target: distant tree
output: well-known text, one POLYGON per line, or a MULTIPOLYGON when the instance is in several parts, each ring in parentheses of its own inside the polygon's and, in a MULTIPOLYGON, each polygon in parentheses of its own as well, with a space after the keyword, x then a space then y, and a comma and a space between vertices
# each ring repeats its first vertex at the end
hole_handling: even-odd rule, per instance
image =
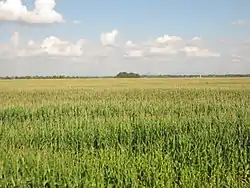
POLYGON ((139 74, 130 72, 131 73, 124 72, 120 72, 115 76, 118 78, 140 78, 140 75, 139 74))

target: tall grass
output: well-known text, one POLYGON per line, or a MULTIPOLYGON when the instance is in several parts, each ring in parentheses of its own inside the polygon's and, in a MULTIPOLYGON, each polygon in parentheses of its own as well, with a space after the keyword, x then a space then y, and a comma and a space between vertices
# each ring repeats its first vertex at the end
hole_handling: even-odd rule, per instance
POLYGON ((0 187, 132 187, 246 187, 250 186, 250 90, 192 89, 149 89, 139 89, 96 91, 86 91, 82 89, 53 90, 39 91, 12 91, 0 92, 1 103, 0 118, 0 187))

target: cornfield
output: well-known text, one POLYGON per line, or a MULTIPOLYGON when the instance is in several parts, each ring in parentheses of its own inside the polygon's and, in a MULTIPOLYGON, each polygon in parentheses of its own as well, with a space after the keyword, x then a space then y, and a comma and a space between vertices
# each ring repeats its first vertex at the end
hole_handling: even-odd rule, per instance
POLYGON ((231 79, 205 79, 201 81, 185 80, 141 80, 105 80, 97 80, 65 81, 38 81, 34 80, 26 81, 0 81, 0 187, 144 187, 157 188, 164 187, 250 187, 250 79, 238 79, 237 84, 231 79), (115 84, 109 87, 103 86, 104 82, 115 84))

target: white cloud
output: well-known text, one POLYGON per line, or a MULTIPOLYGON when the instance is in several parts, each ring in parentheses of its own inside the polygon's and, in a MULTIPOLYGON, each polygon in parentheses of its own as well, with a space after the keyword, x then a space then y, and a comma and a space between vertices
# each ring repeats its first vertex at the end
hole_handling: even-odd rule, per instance
POLYGON ((185 52, 186 55, 190 57, 216 57, 220 56, 220 54, 213 52, 212 52, 207 49, 201 49, 195 46, 188 46, 184 47, 181 51, 185 52))
POLYGON ((233 21, 232 24, 235 25, 241 26, 249 24, 248 23, 248 21, 244 20, 236 20, 238 21, 233 21))
POLYGON ((29 47, 31 48, 27 48, 19 49, 18 52, 17 50, 15 55, 19 57, 26 57, 39 56, 44 55, 45 57, 46 53, 42 50, 44 49, 33 47, 29 47))
POLYGON ((129 40, 125 43, 125 50, 126 50, 124 54, 124 57, 133 58, 143 57, 144 55, 143 46, 140 46, 136 44, 129 40))
POLYGON ((12 56, 14 54, 12 53, 11 55, 11 51, 13 51, 13 47, 9 46, 11 45, 5 44, 0 44, 0 57, 4 58, 8 58, 12 56))
POLYGON ((118 30, 114 29, 114 30, 111 31, 113 32, 103 33, 101 34, 100 39, 103 46, 115 46, 115 41, 118 34, 119 33, 118 30))
POLYGON ((143 51, 139 50, 130 50, 132 51, 127 51, 124 56, 125 57, 143 57, 144 55, 143 51))
POLYGON ((164 35, 163 37, 158 37, 156 40, 157 43, 161 44, 173 42, 182 41, 183 39, 181 37, 175 36, 164 35))
POLYGON ((17 47, 19 43, 19 33, 18 32, 14 32, 14 33, 10 40, 11 44, 15 47, 17 47))
POLYGON ((68 41, 64 41, 59 39, 59 38, 52 36, 51 36, 44 39, 41 45, 41 47, 48 55, 61 56, 82 56, 83 54, 83 52, 81 48, 82 47, 82 43, 80 42, 76 42, 78 43, 74 44, 68 41))
MULTIPOLYGON (((179 41, 182 40, 181 37, 176 36, 172 37, 159 37, 159 42, 170 41, 174 42, 172 43, 159 44, 154 42, 150 44, 140 43, 136 44, 130 40, 126 42, 124 46, 119 48, 103 48, 106 46, 116 46, 116 37, 118 34, 118 30, 114 30, 108 33, 101 33, 101 39, 102 45, 91 45, 94 43, 89 43, 84 39, 79 39, 78 41, 74 42, 66 40, 63 40, 55 36, 49 36, 40 41, 27 40, 26 45, 21 45, 19 41, 20 41, 20 35, 16 31, 10 39, 11 45, 3 47, 2 46, 0 50, 4 51, 5 55, 8 51, 11 56, 46 56, 69 57, 86 57, 90 58, 97 57, 137 57, 145 57, 152 58, 163 57, 165 58, 178 56, 184 58, 183 53, 189 57, 216 57, 220 56, 220 54, 201 48, 194 44, 188 45, 184 40, 180 43, 175 43, 174 41, 179 41)), ((198 37, 195 37, 191 40, 197 41, 201 39, 198 37)))
POLYGON ((200 41, 201 39, 201 37, 196 36, 192 38, 192 41, 200 41))
POLYGON ((85 39, 79 39, 76 43, 77 46, 83 46, 85 43, 85 39))
POLYGON ((0 46, 0 51, 4 52, 9 54, 9 56, 22 56, 20 57, 33 56, 44 55, 53 56, 74 57, 79 57, 84 55, 82 47, 83 47, 84 43, 85 40, 83 39, 78 40, 75 44, 69 41, 62 40, 54 36, 47 37, 41 42, 36 42, 32 40, 29 40, 26 45, 24 45, 21 47, 18 46, 20 38, 18 32, 15 32, 11 38, 10 40, 11 44, 11 45, 5 44, 7 45, 0 46))
POLYGON ((64 21, 62 15, 55 11, 55 8, 56 4, 55 0, 35 0, 34 6, 34 10, 28 10, 27 6, 23 4, 21 0, 0 0, 0 22, 1 20, 10 21, 18 21, 25 22, 30 24, 39 23, 59 23, 64 21))
POLYGON ((150 49, 150 53, 157 54, 159 54, 172 55, 177 53, 177 49, 176 51, 173 47, 169 46, 165 46, 167 47, 151 47, 150 49))
POLYGON ((238 55, 234 54, 230 55, 234 58, 236 58, 241 59, 242 57, 238 55))
MULTIPOLYGON (((104 35, 104 46, 98 41, 89 41, 88 39, 72 40, 50 35, 40 39, 30 38, 26 40, 22 37, 21 33, 15 32, 8 42, 4 43, 0 43, 0 50, 1 62, 0 75, 16 75, 21 74, 26 75, 35 74, 52 74, 55 72, 64 74, 79 75, 88 74, 99 75, 103 74, 110 75, 114 75, 123 70, 135 71, 144 73, 146 72, 168 74, 194 73, 229 72, 249 72, 250 68, 249 63, 249 44, 245 38, 243 42, 229 43, 219 43, 216 39, 207 41, 204 37, 200 42, 196 37, 182 40, 181 42, 175 42, 157 43, 155 39, 143 42, 133 41, 126 41, 120 44, 116 39, 117 32, 109 32, 110 36, 104 35), (106 48, 107 43, 109 45, 115 45, 118 47, 112 48, 106 48), (209 57, 218 57, 212 59, 209 57)), ((165 41, 181 41, 179 40, 172 40, 164 38, 165 41)))
POLYGON ((235 54, 232 54, 231 57, 231 61, 235 62, 239 62, 245 60, 247 60, 247 57, 235 54))
POLYGON ((236 62, 240 62, 242 60, 240 59, 233 59, 230 61, 236 62))
POLYGON ((35 44, 33 40, 29 40, 28 42, 28 46, 33 46, 35 44))
POLYGON ((79 20, 75 20, 71 23, 76 24, 80 24, 83 23, 79 20))
POLYGON ((125 45, 127 46, 125 47, 132 48, 136 48, 138 46, 136 44, 129 40, 130 41, 127 41, 125 45))
POLYGON ((153 42, 149 43, 148 54, 148 55, 154 57, 161 56, 161 57, 163 56, 178 55, 178 54, 182 46, 185 45, 185 42, 183 38, 179 36, 176 36, 164 35, 160 37, 157 37, 153 42))

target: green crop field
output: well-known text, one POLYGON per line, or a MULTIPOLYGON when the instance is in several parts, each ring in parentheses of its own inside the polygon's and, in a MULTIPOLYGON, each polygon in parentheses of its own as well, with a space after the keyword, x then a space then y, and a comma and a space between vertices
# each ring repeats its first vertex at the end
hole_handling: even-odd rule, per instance
POLYGON ((250 187, 250 78, 227 78, 157 79, 142 78, 138 79, 90 79, 46 80, 0 80, 0 187, 113 187, 186 188, 217 187, 221 188, 242 187, 250 187))

